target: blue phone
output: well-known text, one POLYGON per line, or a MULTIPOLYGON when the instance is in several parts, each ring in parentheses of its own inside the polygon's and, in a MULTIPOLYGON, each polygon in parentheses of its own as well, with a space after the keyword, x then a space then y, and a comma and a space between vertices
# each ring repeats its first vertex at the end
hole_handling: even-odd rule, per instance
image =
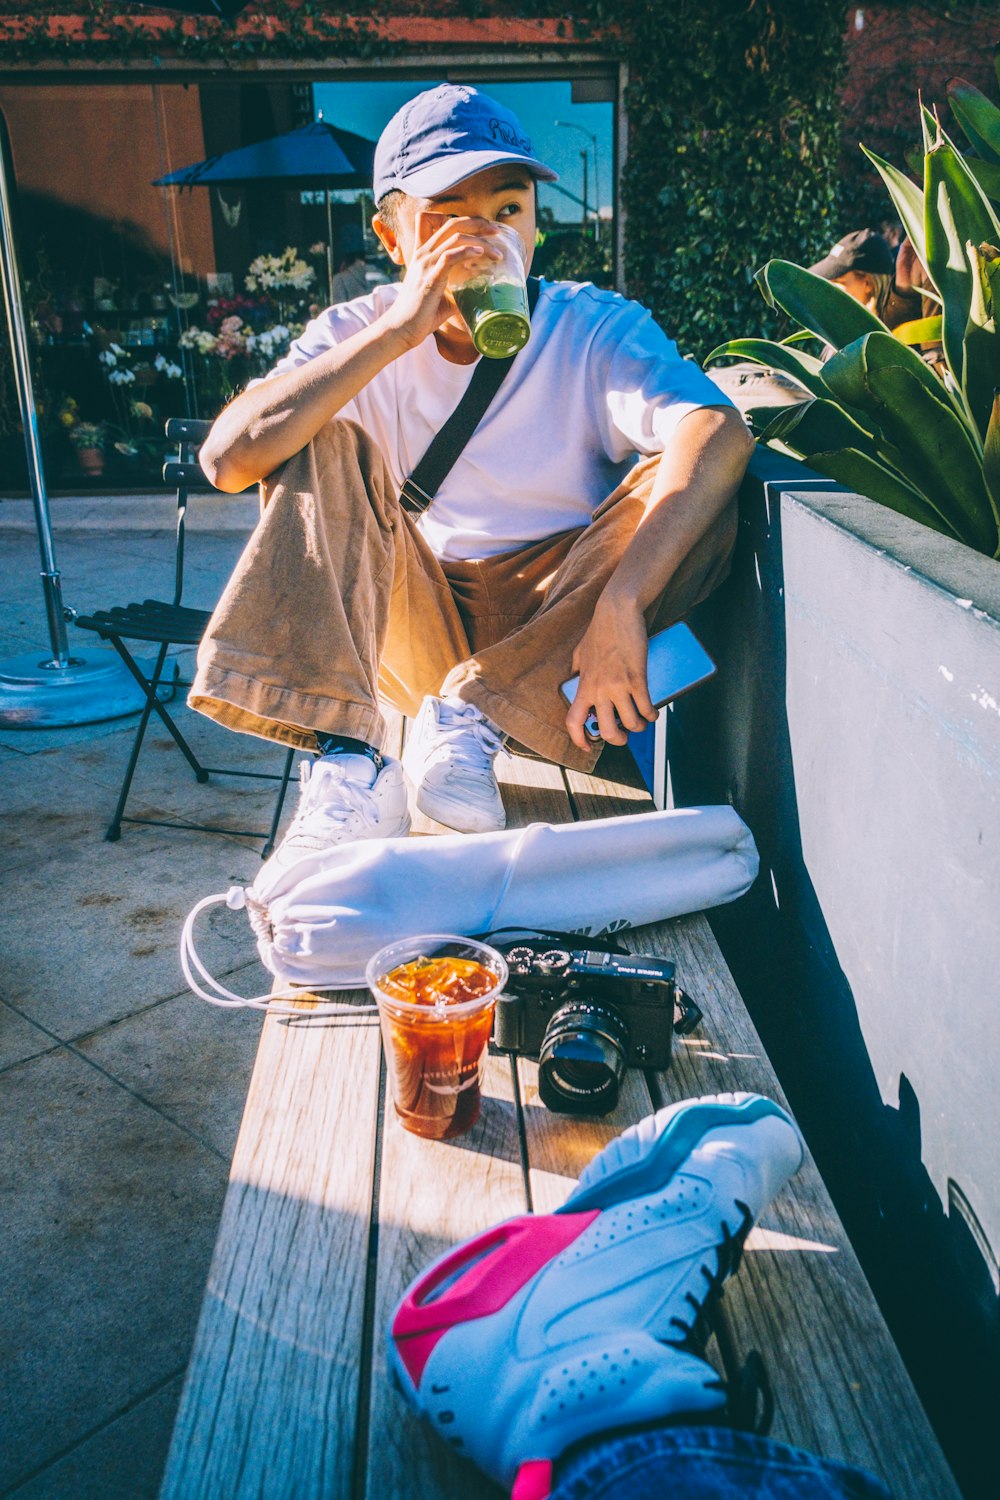
MULTIPOLYGON (((714 675, 717 666, 686 623, 679 622, 649 637, 646 678, 653 707, 658 708, 714 675)), ((560 686, 562 694, 570 705, 575 700, 580 678, 574 675, 560 686)), ((596 715, 592 712, 585 722, 586 733, 592 738, 600 738, 596 715)))

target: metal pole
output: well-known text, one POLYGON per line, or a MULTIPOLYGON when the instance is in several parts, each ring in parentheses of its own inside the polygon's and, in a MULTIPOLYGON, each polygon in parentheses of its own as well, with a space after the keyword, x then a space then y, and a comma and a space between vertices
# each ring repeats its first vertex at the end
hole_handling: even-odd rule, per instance
POLYGON ((586 148, 580 152, 583 166, 583 194, 582 227, 584 237, 588 226, 588 154, 586 148))
POLYGON ((330 189, 328 184, 325 189, 325 197, 327 232, 327 244, 326 249, 328 280, 328 304, 333 305, 333 274, 332 219, 330 189))
POLYGON ((594 183, 595 213, 594 234, 595 242, 600 242, 601 234, 600 178, 599 173, 598 140, 596 135, 592 136, 594 148, 594 183))
POLYGON ((39 660, 39 649, 0 661, 0 727, 17 729, 58 728, 107 720, 139 711, 143 696, 124 668, 109 651, 69 654, 60 576, 56 564, 27 341, 10 192, 12 156, 6 119, 0 110, 0 253, 4 296, 42 567, 41 572, 52 657, 39 660))
POLYGON ((2 275, 13 365, 18 395, 40 551, 42 581, 53 666, 68 668, 70 661, 60 577, 56 562, 42 457, 27 338, 20 291, 20 277, 14 236, 8 177, 8 162, 12 159, 6 120, 0 111, 0 240, 2 244, 2 275))
MULTIPOLYGON (((594 154, 594 191, 596 200, 594 214, 594 238, 596 242, 599 238, 600 206, 600 187, 599 172, 598 139, 595 134, 576 122, 570 121, 555 120, 554 124, 558 127, 575 129, 586 135, 593 142, 594 154)), ((585 205, 587 200, 586 181, 586 165, 585 163, 584 192, 585 205)), ((586 228, 587 214, 585 209, 584 218, 584 231, 586 228)))

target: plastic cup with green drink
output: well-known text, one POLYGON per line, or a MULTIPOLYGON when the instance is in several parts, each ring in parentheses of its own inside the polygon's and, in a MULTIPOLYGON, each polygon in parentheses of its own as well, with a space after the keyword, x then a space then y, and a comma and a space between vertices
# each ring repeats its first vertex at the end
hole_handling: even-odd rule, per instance
POLYGON ((495 224, 489 242, 501 255, 501 259, 462 268, 461 273, 464 278, 451 286, 451 292, 479 353, 487 358, 506 358, 512 356, 527 343, 530 335, 530 316, 527 298, 524 244, 519 235, 510 226, 495 224))

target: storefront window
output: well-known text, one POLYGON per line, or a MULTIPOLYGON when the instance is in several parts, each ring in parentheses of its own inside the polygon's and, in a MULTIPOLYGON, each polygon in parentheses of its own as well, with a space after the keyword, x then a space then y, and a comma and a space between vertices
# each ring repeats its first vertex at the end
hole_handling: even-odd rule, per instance
MULTIPOLYGON (((416 89, 435 82, 397 79, 387 82, 265 82, 16 84, 0 88, 14 156, 18 241, 47 479, 52 490, 153 487, 158 483, 164 454, 163 423, 171 415, 213 416, 248 379, 269 369, 308 319, 333 298, 355 296, 396 273, 369 228, 374 205, 369 187, 338 188, 336 181, 289 182, 261 176, 214 186, 157 187, 156 180, 191 164, 299 129, 318 119, 373 141, 388 118, 416 89)), ((540 185, 537 270, 553 278, 572 277, 613 284, 613 106, 607 85, 582 93, 568 82, 476 82, 519 114, 539 156, 560 170, 561 183, 540 185)), ((23 491, 28 483, 13 374, 6 339, 0 345, 0 493, 23 491)))

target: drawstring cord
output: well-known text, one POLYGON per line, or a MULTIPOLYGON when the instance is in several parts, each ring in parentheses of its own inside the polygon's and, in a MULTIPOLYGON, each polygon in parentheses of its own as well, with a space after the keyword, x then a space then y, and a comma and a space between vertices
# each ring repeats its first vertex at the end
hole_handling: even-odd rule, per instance
MULTIPOLYGON (((272 1014, 302 1018, 346 1015, 355 1016, 376 1013, 375 1004, 360 1005, 327 1002, 304 1009, 301 998, 297 1004, 282 1003, 296 1001, 297 997, 294 991, 281 995, 240 996, 223 985, 209 972, 196 950, 194 939, 194 925, 200 914, 210 907, 225 904, 231 911, 246 907, 247 899, 244 889, 235 885, 226 893, 217 893, 201 899, 191 910, 183 925, 180 942, 180 963, 183 974, 192 992, 207 1003, 226 1008, 256 1008, 272 1014), (208 989, 202 987, 195 973, 203 980, 208 989)), ((304 991, 303 998, 312 992, 304 991)))

